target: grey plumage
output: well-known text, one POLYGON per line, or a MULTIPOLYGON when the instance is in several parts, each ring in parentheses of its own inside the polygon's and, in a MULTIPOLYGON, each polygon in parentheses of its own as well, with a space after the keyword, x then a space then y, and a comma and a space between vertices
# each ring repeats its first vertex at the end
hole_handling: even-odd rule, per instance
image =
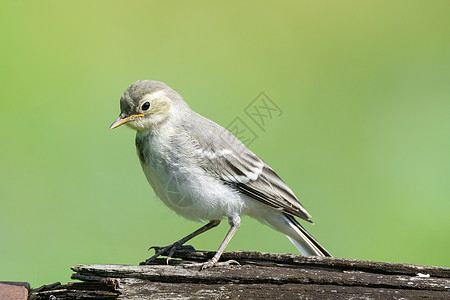
MULTIPOLYGON (((210 156, 204 155, 198 158, 204 169, 212 175, 216 176, 237 190, 249 196, 289 215, 295 216, 312 223, 309 215, 300 203, 292 191, 270 167, 252 152, 248 148, 226 129, 211 121, 197 114, 196 122, 187 124, 183 122, 182 126, 189 135, 194 146, 198 149, 213 152, 222 151, 223 155, 210 156)), ((196 155, 200 156, 202 154, 197 152, 196 155)))
POLYGON ((195 220, 210 220, 208 224, 180 241, 166 247, 155 255, 165 254, 170 257, 174 249, 191 238, 217 225, 223 217, 228 217, 231 227, 230 231, 213 259, 202 267, 209 267, 216 264, 222 252, 240 225, 240 216, 247 214, 284 233, 304 254, 327 256, 331 256, 293 217, 298 217, 311 223, 310 216, 300 203, 294 193, 275 172, 226 129, 191 110, 178 93, 163 83, 145 80, 136 82, 125 91, 120 101, 121 111, 119 119, 112 124, 111 129, 124 123, 137 130, 136 147, 143 170, 149 182, 158 196, 165 204, 184 217, 195 220))

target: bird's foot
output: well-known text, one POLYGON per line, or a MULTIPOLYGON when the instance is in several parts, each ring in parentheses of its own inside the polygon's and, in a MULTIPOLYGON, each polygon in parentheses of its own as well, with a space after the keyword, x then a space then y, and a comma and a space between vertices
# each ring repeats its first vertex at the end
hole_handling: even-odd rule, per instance
POLYGON ((172 244, 164 247, 154 246, 149 248, 148 250, 154 249, 155 250, 155 254, 144 262, 146 265, 150 263, 160 256, 166 256, 166 264, 170 264, 169 263, 174 253, 178 250, 182 250, 195 251, 194 247, 190 245, 184 245, 178 242, 176 242, 172 244))
POLYGON ((188 268, 196 267, 200 267, 200 271, 213 267, 224 266, 236 265, 240 265, 240 263, 235 260, 230 260, 223 262, 217 262, 212 259, 204 263, 192 263, 184 265, 183 266, 183 267, 188 268))

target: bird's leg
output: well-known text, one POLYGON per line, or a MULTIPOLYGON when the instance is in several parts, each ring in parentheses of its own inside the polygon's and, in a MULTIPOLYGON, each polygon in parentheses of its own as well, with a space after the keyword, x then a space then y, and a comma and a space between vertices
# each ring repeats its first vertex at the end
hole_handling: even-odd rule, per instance
POLYGON ((218 263, 219 260, 226 247, 236 232, 239 228, 240 227, 241 219, 239 216, 235 216, 227 218, 231 227, 216 253, 211 260, 210 260, 205 263, 196 263, 188 265, 188 267, 196 266, 200 266, 202 271, 203 270, 220 264, 227 265, 234 263, 239 264, 239 263, 233 260, 222 263, 218 263))
POLYGON ((182 245, 188 241, 196 236, 209 230, 219 225, 221 221, 219 220, 213 220, 208 223, 195 231, 174 243, 170 245, 163 247, 151 247, 148 249, 155 249, 155 255, 146 260, 145 264, 149 264, 150 262, 154 260, 158 257, 162 255, 167 255, 166 262, 168 264, 172 256, 177 249, 181 249, 182 245))

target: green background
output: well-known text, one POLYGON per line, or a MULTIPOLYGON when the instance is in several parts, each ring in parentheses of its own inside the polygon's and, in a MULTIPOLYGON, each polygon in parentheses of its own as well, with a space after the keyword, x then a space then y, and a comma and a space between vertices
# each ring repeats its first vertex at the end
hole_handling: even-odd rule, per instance
MULTIPOLYGON (((336 257, 450 266, 450 33, 450 1, 403 1, 229 1, 225 4, 202 1, 0 1, 1 62, 0 69, 1 132, 0 223, 0 280, 29 281, 33 286, 70 280, 70 266, 78 264, 136 264, 152 254, 146 250, 150 245, 165 245, 196 229, 199 224, 182 219, 156 199, 140 168, 134 147, 134 131, 123 127, 111 131, 107 128, 118 117, 120 94, 137 79, 161 80, 177 90, 197 112, 225 126, 240 116, 260 137, 249 147, 273 167, 298 195, 316 223, 305 227, 336 257), (245 115, 244 109, 263 90, 285 113, 271 120, 262 131, 245 115)), ((299 253, 284 236, 246 216, 241 228, 227 249, 299 253)), ((225 221, 220 227, 193 240, 192 244, 198 249, 216 250, 228 229, 225 221)))

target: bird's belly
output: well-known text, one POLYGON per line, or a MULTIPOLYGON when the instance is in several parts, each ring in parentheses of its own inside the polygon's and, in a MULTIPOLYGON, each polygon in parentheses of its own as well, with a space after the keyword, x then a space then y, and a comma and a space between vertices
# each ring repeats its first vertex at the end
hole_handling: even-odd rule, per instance
POLYGON ((188 219, 199 221, 204 220, 219 220, 227 216, 240 215, 244 209, 245 203, 239 194, 213 177, 205 175, 203 170, 199 169, 195 172, 176 169, 171 170, 156 168, 141 163, 144 172, 148 181, 159 198, 170 208, 180 215, 188 219))

